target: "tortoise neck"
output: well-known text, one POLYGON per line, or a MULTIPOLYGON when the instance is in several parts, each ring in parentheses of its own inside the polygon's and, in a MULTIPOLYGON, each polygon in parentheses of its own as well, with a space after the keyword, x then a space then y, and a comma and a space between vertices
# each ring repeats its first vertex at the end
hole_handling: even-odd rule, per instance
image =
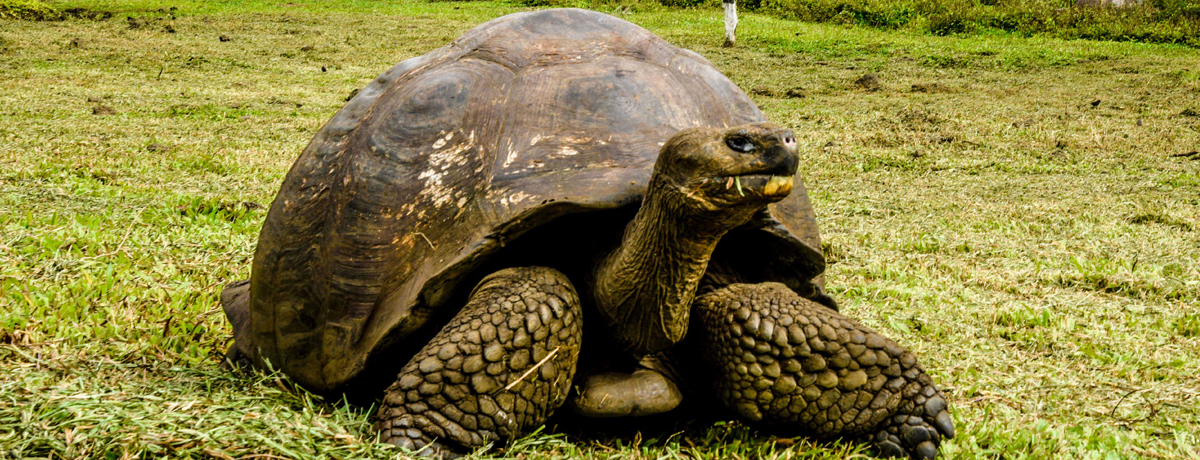
POLYGON ((654 177, 636 217, 626 226, 620 245, 598 264, 593 290, 593 300, 598 311, 605 317, 613 334, 629 350, 639 354, 647 354, 665 349, 682 339, 687 329, 691 303, 714 249, 722 236, 735 225, 720 225, 725 219, 711 219, 690 209, 683 194, 654 177))

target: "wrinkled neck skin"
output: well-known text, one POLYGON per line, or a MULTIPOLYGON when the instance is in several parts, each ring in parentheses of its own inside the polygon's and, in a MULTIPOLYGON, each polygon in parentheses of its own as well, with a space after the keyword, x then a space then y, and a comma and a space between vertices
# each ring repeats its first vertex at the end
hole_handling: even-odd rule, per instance
POLYGON ((598 311, 605 316, 612 334, 627 350, 637 355, 645 355, 666 349, 683 338, 687 329, 691 303, 714 249, 722 236, 731 229, 746 222, 761 206, 719 210, 698 210, 679 188, 670 185, 656 175, 636 216, 626 227, 620 246, 601 260, 595 273, 592 296, 598 311))

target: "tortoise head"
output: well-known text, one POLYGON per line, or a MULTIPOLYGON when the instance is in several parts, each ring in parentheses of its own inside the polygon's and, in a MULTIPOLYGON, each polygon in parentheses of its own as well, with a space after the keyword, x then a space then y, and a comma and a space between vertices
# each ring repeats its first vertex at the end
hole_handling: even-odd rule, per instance
POLYGON ((696 128, 680 131, 664 144, 655 165, 646 196, 638 213, 627 227, 620 246, 597 266, 593 297, 596 308, 607 319, 620 342, 628 349, 638 353, 650 353, 668 348, 682 339, 687 329, 692 301, 716 245, 726 232, 745 223, 756 213, 791 193, 798 162, 795 135, 790 131, 769 123, 757 123, 728 128, 696 128))
POLYGON ((727 128, 694 128, 682 130, 665 143, 655 166, 654 178, 663 188, 676 191, 682 196, 683 205, 710 220, 725 221, 726 217, 738 222, 726 222, 735 226, 741 224, 749 215, 770 203, 780 201, 791 192, 798 163, 795 135, 789 130, 770 123, 756 123, 727 128))

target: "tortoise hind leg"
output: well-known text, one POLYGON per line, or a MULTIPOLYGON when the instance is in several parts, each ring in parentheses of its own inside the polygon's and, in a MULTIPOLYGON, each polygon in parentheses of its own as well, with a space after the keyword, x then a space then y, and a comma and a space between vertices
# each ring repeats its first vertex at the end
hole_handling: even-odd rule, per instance
POLYGON ((643 357, 634 368, 623 371, 606 371, 580 376, 568 405, 576 414, 591 418, 634 417, 653 415, 668 412, 682 403, 683 395, 678 386, 675 377, 657 355, 643 357))
POLYGON ((783 430, 825 438, 848 438, 873 443, 883 457, 906 456, 933 459, 942 438, 953 438, 954 430, 946 400, 910 352, 849 318, 800 296, 780 283, 734 284, 697 298, 691 328, 700 346, 701 365, 711 374, 716 397, 746 420, 783 430))
POLYGON ((227 284, 220 294, 220 303, 226 316, 234 330, 234 343, 228 350, 221 365, 233 368, 250 368, 253 364, 247 353, 241 347, 249 342, 249 318, 250 314, 249 307, 249 280, 241 280, 227 284))
POLYGON ((581 338, 580 305, 577 293, 564 274, 542 266, 501 270, 483 279, 473 292, 466 306, 418 353, 403 367, 396 380, 386 391, 376 424, 383 441, 431 456, 452 457, 458 455, 451 451, 479 448, 493 442, 510 440, 541 424, 565 401, 575 370, 581 338))

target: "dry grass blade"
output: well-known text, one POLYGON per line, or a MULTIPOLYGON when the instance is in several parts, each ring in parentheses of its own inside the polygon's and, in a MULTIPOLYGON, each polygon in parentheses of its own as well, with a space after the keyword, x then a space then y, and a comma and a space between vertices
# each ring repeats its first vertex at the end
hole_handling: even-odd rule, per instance
POLYGON ((502 389, 505 391, 509 391, 519 383, 543 365, 559 351, 560 347, 556 347, 548 353, 545 357, 540 360, 512 382, 507 385, 502 389))

